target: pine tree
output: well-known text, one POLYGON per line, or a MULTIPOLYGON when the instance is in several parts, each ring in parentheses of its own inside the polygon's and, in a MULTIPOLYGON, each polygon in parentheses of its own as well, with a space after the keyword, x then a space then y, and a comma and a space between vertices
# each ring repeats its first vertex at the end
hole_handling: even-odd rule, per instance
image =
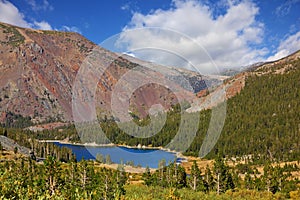
POLYGON ((195 160, 194 160, 191 170, 190 183, 190 187, 195 191, 199 191, 201 187, 202 191, 203 190, 203 186, 204 186, 201 174, 201 172, 195 160))
POLYGON ((269 192, 271 192, 272 175, 272 167, 268 161, 264 166, 263 171, 264 171, 263 178, 263 183, 265 187, 265 189, 269 192))
POLYGON ((164 186, 166 185, 165 180, 165 173, 166 161, 167 160, 163 159, 161 160, 160 160, 158 165, 159 169, 159 175, 160 183, 163 187, 164 186))
POLYGON ((176 187, 178 188, 182 188, 187 186, 186 174, 185 169, 181 166, 179 165, 177 169, 178 173, 178 177, 176 187))
POLYGON ((147 166, 144 173, 143 174, 142 178, 145 184, 145 185, 150 186, 152 183, 152 178, 150 170, 151 169, 147 166))
POLYGON ((205 182, 207 185, 207 189, 208 191, 212 191, 214 187, 214 178, 210 169, 208 165, 206 167, 204 178, 205 176, 205 182))
POLYGON ((18 152, 18 147, 16 147, 18 146, 14 147, 14 154, 17 154, 18 152))
POLYGON ((81 160, 79 164, 80 172, 81 186, 83 189, 84 190, 85 190, 87 186, 89 181, 88 172, 88 163, 87 161, 83 159, 84 160, 81 160))
POLYGON ((122 196, 120 195, 125 195, 125 191, 124 186, 127 180, 127 177, 125 172, 124 167, 123 165, 118 165, 118 167, 114 174, 114 179, 116 184, 115 189, 115 198, 118 199, 122 196))
POLYGON ((213 169, 215 176, 216 186, 216 190, 219 195, 222 192, 224 192, 229 189, 234 189, 235 186, 234 185, 231 173, 230 172, 228 166, 227 167, 224 161, 219 155, 215 160, 213 169))
POLYGON ((233 180, 232 175, 229 170, 228 172, 227 170, 226 179, 226 190, 234 189, 235 187, 234 181, 233 180))
MULTIPOLYGON (((74 190, 80 186, 79 181, 80 181, 80 177, 77 160, 76 159, 74 155, 72 155, 72 156, 69 163, 69 167, 67 171, 67 175, 68 174, 66 183, 67 191, 69 194, 70 199, 74 199, 75 197, 76 191, 74 190)), ((81 186, 80 188, 82 188, 81 186)))
POLYGON ((58 162, 56 161, 55 157, 50 156, 49 155, 45 161, 44 160, 45 172, 47 173, 45 173, 48 190, 50 195, 54 195, 56 190, 58 186, 59 179, 60 173, 60 166, 58 162))

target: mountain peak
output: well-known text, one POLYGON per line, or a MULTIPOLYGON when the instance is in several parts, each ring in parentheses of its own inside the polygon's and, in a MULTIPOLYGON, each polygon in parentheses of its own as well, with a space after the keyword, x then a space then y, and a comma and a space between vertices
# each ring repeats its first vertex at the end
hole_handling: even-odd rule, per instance
MULTIPOLYGON (((185 98, 190 99, 194 98, 193 91, 188 91, 177 78, 181 73, 179 71, 154 64, 147 63, 143 61, 114 53, 99 47, 78 33, 53 31, 46 31, 27 29, 0 23, 0 105, 4 118, 9 111, 17 115, 28 116, 35 121, 57 120, 72 121, 72 88, 78 72, 82 64, 96 51, 100 51, 97 60, 100 63, 109 63, 108 68, 103 72, 103 76, 98 79, 96 97, 100 110, 97 114, 102 116, 110 115, 112 90, 121 77, 134 68, 139 67, 150 80, 159 77, 173 82, 176 91, 175 93, 164 87, 149 82, 150 87, 146 86, 142 86, 136 90, 132 96, 126 96, 130 102, 130 109, 134 110, 135 114, 141 117, 148 115, 148 111, 152 105, 158 103, 162 105, 167 109, 178 102, 176 95, 183 99, 185 98)), ((187 78, 195 76, 193 71, 189 74, 185 72, 182 76, 187 78)), ((196 85, 194 89, 199 91, 205 87, 196 85)), ((192 85, 198 81, 198 79, 190 79, 192 85)))

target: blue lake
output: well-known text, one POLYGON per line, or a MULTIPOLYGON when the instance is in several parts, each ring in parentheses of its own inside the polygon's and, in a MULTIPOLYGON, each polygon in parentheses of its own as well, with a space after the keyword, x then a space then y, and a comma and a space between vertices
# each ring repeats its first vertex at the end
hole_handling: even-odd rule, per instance
POLYGON ((134 161, 134 165, 140 165, 143 167, 158 168, 159 160, 165 159, 167 165, 169 161, 172 162, 176 159, 176 154, 174 153, 161 150, 151 149, 139 149, 135 148, 117 147, 112 147, 90 146, 83 146, 79 145, 65 144, 57 142, 54 142, 57 146, 70 148, 75 155, 78 160, 84 159, 86 160, 95 159, 97 154, 101 154, 105 157, 106 155, 110 155, 112 162, 121 164, 121 162, 125 163, 130 161, 134 161))

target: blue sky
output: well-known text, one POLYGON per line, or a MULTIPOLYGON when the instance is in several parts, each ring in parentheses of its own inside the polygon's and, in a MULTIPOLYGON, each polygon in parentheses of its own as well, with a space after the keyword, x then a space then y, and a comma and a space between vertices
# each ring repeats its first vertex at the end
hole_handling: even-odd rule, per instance
MULTIPOLYGON (((175 31, 189 37, 203 46, 214 61, 221 68, 239 67, 265 60, 273 60, 278 59, 300 49, 300 0, 270 0, 266 1, 250 0, 147 0, 124 0, 95 0, 77 1, 65 0, 61 1, 55 0, 0 0, 0 21, 9 23, 24 27, 29 27, 39 29, 48 29, 79 32, 92 41, 98 44, 102 42, 113 35, 121 33, 129 44, 132 49, 136 48, 143 42, 143 46, 159 43, 158 48, 165 49, 185 49, 184 57, 193 62, 197 66, 202 67, 204 72, 209 72, 209 64, 194 51, 188 41, 178 42, 178 38, 173 40, 168 36, 167 43, 165 38, 168 33, 160 34, 149 30, 141 34, 147 34, 147 40, 139 35, 142 33, 133 33, 127 34, 123 32, 137 28, 159 27, 175 31)), ((158 59, 157 52, 135 52, 136 57, 168 65, 178 65, 178 61, 167 56, 158 59)))

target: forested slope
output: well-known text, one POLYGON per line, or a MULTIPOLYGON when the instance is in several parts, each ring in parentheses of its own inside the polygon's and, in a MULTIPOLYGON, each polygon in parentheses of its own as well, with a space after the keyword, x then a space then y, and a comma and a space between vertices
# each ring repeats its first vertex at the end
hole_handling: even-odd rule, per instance
MULTIPOLYGON (((208 154, 208 158, 215 158, 218 153, 232 157, 247 155, 254 155, 255 159, 263 160, 267 159, 276 160, 295 160, 300 158, 300 151, 299 147, 300 143, 299 131, 300 121, 300 103, 299 99, 300 95, 300 61, 297 59, 283 63, 281 62, 272 66, 272 68, 259 68, 251 72, 247 72, 245 86, 239 94, 227 100, 227 110, 225 123, 220 138, 212 151, 208 154)), ((108 121, 101 123, 103 129, 112 142, 134 145, 141 144, 145 145, 162 146, 167 145, 175 135, 178 130, 181 115, 178 108, 175 106, 173 111, 168 112, 167 121, 161 132, 150 138, 143 139, 130 136, 121 131, 113 121, 108 121)), ((207 131, 211 115, 211 110, 204 110, 196 113, 200 118, 199 129, 194 140, 186 154, 197 156, 207 131)), ((137 123, 141 125, 147 125, 149 122, 145 120, 137 123)), ((194 119, 195 113, 190 113, 190 119, 194 119)))
MULTIPOLYGON (((300 103, 299 99, 300 95, 300 59, 290 62, 284 65, 282 64, 274 65, 271 69, 261 68, 254 72, 250 72, 246 79, 246 83, 244 89, 237 95, 227 101, 227 112, 225 124, 220 138, 216 146, 209 156, 213 156, 219 153, 230 156, 239 156, 243 155, 254 154, 269 158, 282 160, 299 159, 300 155, 299 145, 300 143, 299 131, 300 121, 300 103), (286 68, 280 73, 275 73, 288 64, 290 68, 286 68)), ((198 139, 194 140, 194 144, 190 149, 191 152, 198 152, 196 144, 201 143, 202 134, 206 131, 200 129, 198 139)))

